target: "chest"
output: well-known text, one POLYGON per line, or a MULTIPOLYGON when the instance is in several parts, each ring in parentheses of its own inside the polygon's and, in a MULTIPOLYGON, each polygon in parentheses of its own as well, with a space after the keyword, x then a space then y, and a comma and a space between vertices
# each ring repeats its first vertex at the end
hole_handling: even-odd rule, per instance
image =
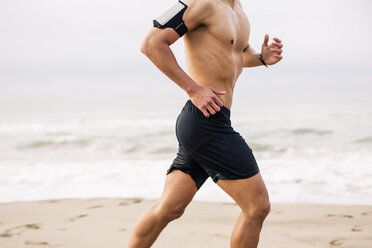
POLYGON ((250 26, 249 21, 247 17, 240 6, 236 6, 233 10, 229 5, 222 3, 218 7, 218 8, 213 18, 213 24, 210 28, 210 32, 220 41, 224 44, 228 45, 239 50, 243 49, 246 45, 248 41, 250 33, 250 26))

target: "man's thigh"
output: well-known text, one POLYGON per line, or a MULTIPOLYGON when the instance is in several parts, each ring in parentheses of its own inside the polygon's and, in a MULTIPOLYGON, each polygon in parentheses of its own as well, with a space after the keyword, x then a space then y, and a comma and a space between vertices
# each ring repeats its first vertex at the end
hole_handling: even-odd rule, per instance
POLYGON ((181 209, 186 207, 190 203, 197 191, 197 188, 195 182, 191 177, 191 176, 179 170, 174 170, 167 175, 162 195, 159 203, 167 207, 174 209, 181 209))
POLYGON ((247 211, 250 209, 267 204, 269 200, 268 192, 262 177, 260 173, 259 173, 251 177, 245 179, 231 180, 218 180, 217 183, 240 207, 243 211, 247 211))

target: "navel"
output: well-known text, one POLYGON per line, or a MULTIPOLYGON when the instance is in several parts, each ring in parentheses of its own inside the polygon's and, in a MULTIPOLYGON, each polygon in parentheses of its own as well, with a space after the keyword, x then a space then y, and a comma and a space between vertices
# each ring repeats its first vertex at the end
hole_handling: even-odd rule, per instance
POLYGON ((244 46, 243 53, 248 49, 249 45, 248 44, 245 48, 244 46))
POLYGON ((234 44, 234 39, 231 39, 230 43, 233 44, 234 44))

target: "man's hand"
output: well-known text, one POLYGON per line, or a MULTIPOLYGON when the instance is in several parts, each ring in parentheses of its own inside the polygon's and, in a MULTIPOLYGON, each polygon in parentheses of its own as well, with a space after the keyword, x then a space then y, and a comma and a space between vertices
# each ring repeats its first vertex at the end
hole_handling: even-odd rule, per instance
POLYGON ((216 94, 222 95, 226 93, 226 91, 221 91, 216 89, 212 87, 209 87, 197 86, 193 92, 189 94, 190 98, 192 102, 196 107, 202 111, 206 118, 210 116, 210 114, 214 114, 219 111, 220 111, 220 107, 224 106, 223 105, 223 102, 218 98, 216 94))
POLYGON ((267 65, 273 65, 279 62, 282 58, 282 56, 281 56, 283 44, 282 44, 280 39, 275 37, 273 38, 274 42, 272 42, 269 46, 268 43, 269 39, 269 35, 266 34, 264 39, 264 43, 263 43, 261 52, 263 60, 264 60, 267 65))

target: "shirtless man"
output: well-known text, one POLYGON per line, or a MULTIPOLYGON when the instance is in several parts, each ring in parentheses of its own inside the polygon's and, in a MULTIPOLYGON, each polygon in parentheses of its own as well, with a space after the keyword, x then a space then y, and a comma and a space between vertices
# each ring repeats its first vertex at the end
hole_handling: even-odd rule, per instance
POLYGON ((280 39, 276 38, 268 45, 269 37, 265 35, 261 53, 256 53, 249 45, 250 25, 239 0, 182 0, 162 18, 158 18, 142 43, 141 51, 167 76, 184 90, 188 94, 189 98, 177 119, 176 126, 176 133, 179 144, 179 151, 167 173, 166 181, 161 198, 148 208, 138 222, 129 242, 128 248, 141 248, 150 247, 169 222, 180 217, 206 179, 210 177, 234 200, 241 209, 241 213, 232 232, 230 244, 231 248, 250 248, 257 247, 263 222, 271 209, 267 190, 251 150, 242 137, 231 127, 230 116, 234 86, 243 68, 275 64, 281 60, 282 46, 280 39), (170 48, 168 48, 184 34, 184 41, 188 73, 186 74, 178 64, 170 48), (171 24, 165 25, 173 17, 171 24))

